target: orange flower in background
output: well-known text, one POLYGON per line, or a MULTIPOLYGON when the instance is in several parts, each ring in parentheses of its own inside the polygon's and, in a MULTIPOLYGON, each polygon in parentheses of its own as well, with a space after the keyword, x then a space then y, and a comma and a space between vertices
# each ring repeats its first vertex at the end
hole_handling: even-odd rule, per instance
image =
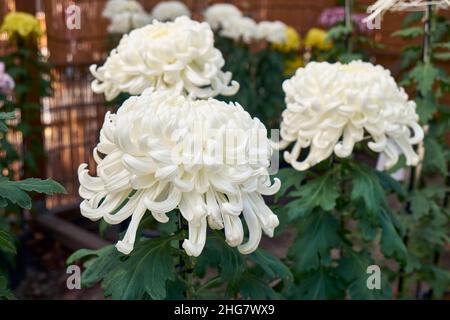
POLYGON ((11 12, 6 15, 3 23, 0 28, 0 32, 6 32, 9 39, 13 38, 17 36, 22 38, 26 38, 30 37, 37 38, 42 35, 42 31, 40 27, 40 23, 36 17, 30 14, 22 12, 11 12))

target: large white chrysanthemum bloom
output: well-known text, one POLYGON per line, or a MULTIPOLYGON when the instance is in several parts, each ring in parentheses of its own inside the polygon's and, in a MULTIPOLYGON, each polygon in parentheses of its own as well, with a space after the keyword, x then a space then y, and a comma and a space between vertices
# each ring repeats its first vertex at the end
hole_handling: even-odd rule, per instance
POLYGON ((255 250, 260 242, 262 231, 271 237, 279 222, 277 217, 264 202, 262 195, 271 195, 278 191, 280 184, 279 179, 271 186, 268 169, 272 150, 265 126, 256 118, 252 118, 241 106, 218 101, 214 99, 202 100, 192 100, 187 97, 149 89, 142 96, 130 97, 115 114, 107 113, 100 135, 100 141, 94 152, 97 168, 97 177, 89 176, 86 163, 79 166, 80 196, 85 199, 80 206, 82 215, 93 220, 103 219, 109 224, 117 224, 131 217, 131 221, 123 239, 116 244, 119 251, 129 255, 133 248, 139 223, 147 210, 162 224, 170 220, 166 214, 177 208, 189 225, 189 238, 184 241, 183 246, 189 256, 198 256, 202 251, 207 237, 207 223, 213 229, 224 229, 226 240, 230 246, 237 247, 241 253, 248 254, 255 250), (248 240, 244 243, 244 220, 247 224, 248 240))
POLYGON ((242 17, 242 12, 235 6, 231 4, 222 3, 218 3, 210 6, 204 11, 204 18, 206 22, 210 25, 213 30, 217 30, 222 28, 223 24, 233 18, 242 17))
POLYGON ((377 0, 373 5, 369 6, 367 11, 371 14, 362 21, 365 22, 370 22, 377 18, 378 16, 382 16, 386 11, 409 11, 424 10, 428 5, 432 5, 441 8, 450 8, 450 0, 393 0, 377 0))
POLYGON ((208 24, 194 21, 187 17, 179 17, 173 22, 161 22, 154 20, 150 25, 134 30, 122 38, 117 48, 111 52, 104 65, 98 68, 94 64, 90 69, 95 78, 92 84, 93 91, 97 93, 104 93, 107 100, 113 99, 122 92, 126 92, 132 95, 139 95, 146 89, 152 87, 159 89, 170 89, 176 94, 180 93, 188 95, 194 98, 207 98, 219 95, 232 95, 236 93, 239 87, 238 83, 231 80, 231 73, 222 71, 225 62, 220 51, 214 47, 214 35, 208 24))
POLYGON ((156 19, 160 21, 172 21, 181 16, 186 16, 190 17, 191 13, 187 6, 183 3, 179 1, 164 1, 158 3, 152 10, 152 16, 156 19))
POLYGON ((283 87, 286 94, 287 109, 282 113, 281 136, 282 140, 279 146, 282 150, 294 143, 292 150, 284 154, 285 160, 298 170, 305 170, 328 158, 332 153, 341 158, 350 156, 356 143, 366 139, 373 141, 368 142, 368 147, 375 152, 383 153, 386 157, 385 168, 390 168, 397 162, 400 154, 404 154, 408 165, 417 165, 419 158, 412 146, 423 139, 424 133, 418 122, 415 102, 409 100, 403 88, 399 88, 389 71, 380 66, 360 61, 355 61, 348 64, 318 62, 313 62, 298 70, 292 78, 284 82, 283 87), (300 151, 305 148, 310 148, 305 160, 299 161, 300 151))
POLYGON ((263 21, 258 24, 257 29, 257 35, 258 39, 265 40, 270 43, 279 44, 284 44, 287 40, 287 25, 280 21, 263 21))
POLYGON ((150 15, 146 13, 144 9, 139 2, 131 0, 111 0, 107 2, 107 3, 102 13, 103 16, 109 19, 111 23, 108 27, 108 32, 115 34, 124 34, 134 29, 139 28, 151 23, 152 19, 150 15))
POLYGON ((257 36, 257 26, 256 22, 252 19, 247 17, 233 17, 223 22, 222 27, 219 34, 224 37, 232 39, 236 41, 241 41, 249 45, 257 36))

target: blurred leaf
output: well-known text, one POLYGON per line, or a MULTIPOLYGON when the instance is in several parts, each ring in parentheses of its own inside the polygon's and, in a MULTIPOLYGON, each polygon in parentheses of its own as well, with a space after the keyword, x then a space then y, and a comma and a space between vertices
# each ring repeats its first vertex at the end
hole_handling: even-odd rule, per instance
POLYGON ((314 300, 337 299, 343 299, 345 296, 345 283, 335 275, 333 273, 330 268, 320 268, 309 273, 300 279, 300 283, 295 290, 295 298, 298 299, 314 300))
POLYGON ((420 36, 424 35, 424 31, 423 27, 417 27, 419 26, 415 27, 410 27, 397 31, 392 34, 393 37, 400 37, 406 39, 414 38, 420 36))
POLYGON ((14 244, 14 240, 11 234, 4 230, 0 230, 0 251, 2 251, 6 253, 14 254, 15 256, 16 252, 16 248, 14 244))
POLYGON ((378 213, 381 209, 387 205, 385 197, 384 190, 376 173, 375 169, 362 165, 351 165, 351 173, 353 177, 353 183, 351 195, 352 200, 356 201, 360 201, 367 209, 371 213, 378 213))

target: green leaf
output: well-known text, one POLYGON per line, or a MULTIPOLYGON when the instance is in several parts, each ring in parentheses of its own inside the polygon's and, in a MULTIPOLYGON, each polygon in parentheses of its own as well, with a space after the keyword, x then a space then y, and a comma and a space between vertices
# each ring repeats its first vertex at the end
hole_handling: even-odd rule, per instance
POLYGON ((403 187, 397 180, 393 179, 391 175, 386 173, 387 172, 379 171, 374 171, 377 176, 384 190, 392 191, 396 193, 400 196, 404 197, 406 196, 406 192, 403 187))
POLYGON ((99 254, 97 250, 84 249, 80 249, 70 255, 66 261, 66 264, 69 265, 74 264, 75 262, 83 259, 90 256, 98 256, 99 254))
POLYGON ((430 63, 418 63, 414 68, 409 74, 409 77, 415 80, 418 89, 421 94, 425 96, 432 91, 433 86, 434 82, 438 79, 441 74, 439 70, 430 63))
POLYGON ((422 27, 409 27, 395 32, 391 35, 394 37, 399 37, 407 39, 416 37, 421 36, 424 34, 424 31, 422 27))
POLYGON ((384 191, 376 172, 375 169, 366 166, 360 165, 351 165, 351 171, 353 178, 353 182, 351 195, 351 199, 355 201, 361 201, 370 213, 378 213, 382 208, 387 206, 384 191))
POLYGON ((419 191, 420 190, 414 190, 411 196, 411 210, 413 215, 416 220, 418 220, 425 215, 427 215, 430 211, 431 207, 430 202, 428 198, 424 193, 419 191))
POLYGON ((341 39, 345 38, 347 35, 351 34, 352 30, 353 29, 342 25, 338 25, 328 30, 327 35, 327 40, 335 41, 341 39))
POLYGON ((425 140, 425 155, 423 165, 424 163, 424 169, 428 171, 431 170, 438 170, 442 175, 446 176, 448 172, 447 166, 447 162, 445 156, 443 146, 440 145, 435 139, 427 137, 425 140))
POLYGON ((8 180, 1 180, 0 183, 0 197, 6 199, 10 202, 14 204, 16 204, 23 208, 28 209, 32 208, 31 207, 31 199, 26 193, 15 186, 8 180))
POLYGON ((13 111, 11 112, 0 112, 0 120, 11 120, 15 118, 15 112, 13 111))
POLYGON ((284 168, 279 170, 277 174, 277 178, 279 178, 282 183, 280 189, 275 196, 275 200, 277 201, 284 196, 288 190, 288 189, 292 188, 299 189, 301 184, 304 179, 305 175, 303 172, 299 172, 290 167, 288 168, 284 168))
POLYGON ((4 230, 0 230, 0 251, 1 251, 15 255, 16 253, 16 248, 14 244, 14 240, 11 234, 7 232, 4 230))
POLYGON ((30 178, 22 181, 15 181, 11 183, 21 189, 27 191, 33 191, 39 193, 43 193, 48 195, 52 195, 58 193, 68 194, 63 186, 57 182, 51 179, 42 180, 35 178, 30 178))
POLYGON ((450 52, 438 52, 433 54, 433 58, 436 58, 434 59, 442 61, 446 61, 450 60, 450 52))
POLYGON ((242 277, 240 281, 240 293, 244 299, 261 300, 267 299, 272 300, 280 299, 282 297, 263 281, 258 277, 251 274, 246 273, 242 277))
POLYGON ((380 242, 381 250, 384 255, 389 258, 396 258, 398 261, 405 262, 408 254, 407 249, 402 239, 397 231, 393 221, 393 217, 389 213, 384 210, 382 210, 380 217, 380 221, 382 229, 382 234, 380 242))
POLYGON ((250 257, 258 266, 262 268, 269 277, 269 278, 274 279, 278 277, 285 280, 290 280, 294 277, 291 272, 287 266, 279 259, 271 254, 261 249, 259 249, 252 253, 250 257))
POLYGON ((299 286, 295 290, 295 298, 298 299, 314 300, 337 299, 343 299, 345 296, 345 285, 342 280, 335 275, 330 268, 321 268, 314 271, 301 278, 299 286))
POLYGON ((16 298, 8 288, 8 285, 6 277, 0 276, 0 300, 4 299, 9 300, 13 300, 16 298))
POLYGON ((405 27, 409 26, 410 24, 418 22, 422 19, 423 15, 423 13, 421 12, 413 12, 406 15, 402 23, 402 26, 405 27))
POLYGON ((299 197, 301 199, 295 200, 288 204, 289 210, 289 214, 292 219, 307 216, 317 207, 321 207, 324 211, 330 211, 334 209, 336 205, 336 201, 340 194, 339 194, 336 183, 335 183, 331 174, 326 174, 306 183, 297 191, 291 193, 290 196, 295 197, 299 197))
POLYGON ((289 250, 289 256, 293 259, 295 271, 306 272, 313 269, 316 269, 325 264, 329 264, 330 260, 330 250, 340 245, 342 241, 338 233, 339 229, 339 221, 327 212, 319 211, 301 220, 301 225, 296 240, 289 250))
POLYGON ((344 257, 339 261, 338 272, 343 279, 348 283, 348 292, 351 299, 366 300, 373 300, 390 298, 392 294, 389 282, 383 272, 381 272, 381 289, 369 289, 367 285, 367 281, 370 275, 367 272, 368 267, 374 264, 373 260, 368 252, 355 252, 351 248, 345 250, 344 257))
POLYGON ((173 249, 170 244, 171 241, 166 239, 147 239, 140 242, 129 257, 120 263, 110 272, 105 277, 103 283, 106 295, 116 299, 131 300, 142 299, 146 293, 153 299, 164 299, 166 296, 166 281, 174 279, 175 266, 173 256, 173 249))

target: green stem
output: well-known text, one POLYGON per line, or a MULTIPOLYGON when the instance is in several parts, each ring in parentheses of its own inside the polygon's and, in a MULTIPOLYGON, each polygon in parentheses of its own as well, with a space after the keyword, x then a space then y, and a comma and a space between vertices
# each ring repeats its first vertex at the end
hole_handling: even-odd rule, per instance
MULTIPOLYGON (((353 0, 345 0, 345 25, 348 30, 352 30, 353 28, 352 18, 353 0)), ((351 42, 352 32, 348 33, 345 40, 346 44, 347 52, 350 53, 352 52, 352 44, 351 42)))
POLYGON ((194 296, 193 274, 194 266, 194 259, 186 254, 182 247, 184 239, 187 235, 188 227, 180 212, 178 212, 178 222, 177 224, 178 232, 183 234, 179 241, 179 247, 180 251, 179 262, 180 274, 182 279, 186 286, 185 296, 187 300, 192 300, 194 296))

